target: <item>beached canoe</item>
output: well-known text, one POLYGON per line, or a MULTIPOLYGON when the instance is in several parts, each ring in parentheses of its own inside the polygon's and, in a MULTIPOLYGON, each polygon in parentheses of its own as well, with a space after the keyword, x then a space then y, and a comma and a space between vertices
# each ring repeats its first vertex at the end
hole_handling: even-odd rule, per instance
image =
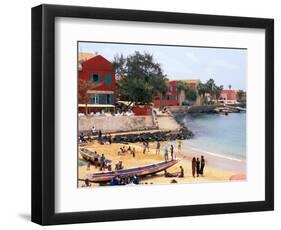
POLYGON ((93 164, 94 162, 94 158, 93 153, 89 150, 85 148, 80 148, 79 150, 80 154, 84 160, 91 161, 93 164))
POLYGON ((103 183, 110 182, 113 178, 117 176, 122 177, 128 177, 139 176, 141 177, 154 174, 165 170, 171 167, 176 164, 179 160, 171 160, 166 162, 167 161, 156 163, 157 164, 152 164, 145 166, 127 169, 118 170, 114 171, 98 173, 88 174, 86 178, 84 178, 89 180, 89 182, 98 183, 103 183))
MULTIPOLYGON (((86 148, 82 147, 84 148, 80 148, 79 150, 80 154, 84 160, 89 161, 94 164, 94 153, 86 148)), ((112 160, 105 159, 106 164, 107 163, 110 163, 111 161, 112 160)))

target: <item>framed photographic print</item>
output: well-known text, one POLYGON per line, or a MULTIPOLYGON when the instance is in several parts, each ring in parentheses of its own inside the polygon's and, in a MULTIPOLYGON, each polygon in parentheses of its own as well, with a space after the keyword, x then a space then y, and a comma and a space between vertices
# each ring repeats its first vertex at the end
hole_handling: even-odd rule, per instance
POLYGON ((274 20, 268 19, 192 14, 54 5, 40 5, 32 9, 32 221, 44 225, 121 220, 273 210, 274 202, 274 20))

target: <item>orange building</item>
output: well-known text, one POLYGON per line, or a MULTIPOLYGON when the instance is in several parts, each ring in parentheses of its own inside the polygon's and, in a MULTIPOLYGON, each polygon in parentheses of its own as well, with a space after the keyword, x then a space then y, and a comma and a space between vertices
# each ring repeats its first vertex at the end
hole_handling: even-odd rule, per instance
POLYGON ((223 90, 221 93, 219 100, 225 103, 236 103, 237 101, 236 95, 238 90, 223 90))

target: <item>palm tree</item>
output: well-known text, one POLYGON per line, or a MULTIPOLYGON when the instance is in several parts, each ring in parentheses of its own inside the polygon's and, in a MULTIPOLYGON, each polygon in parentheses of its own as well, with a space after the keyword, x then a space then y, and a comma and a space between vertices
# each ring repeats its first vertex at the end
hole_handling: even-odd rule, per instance
POLYGON ((204 101, 205 101, 205 95, 208 91, 207 85, 201 82, 200 81, 197 87, 197 90, 200 97, 202 96, 204 101))
POLYGON ((215 86, 214 93, 215 96, 218 103, 219 96, 220 98, 221 93, 223 90, 223 85, 219 86, 215 86))
POLYGON ((198 95, 196 90, 192 89, 188 91, 186 95, 187 99, 192 102, 196 101, 198 95))
POLYGON ((245 97, 246 93, 242 90, 239 90, 236 94, 237 100, 238 102, 242 102, 245 97))
POLYGON ((163 97, 169 89, 169 87, 166 82, 167 80, 166 75, 163 80, 163 76, 156 76, 150 79, 150 83, 153 87, 153 94, 159 94, 160 96, 160 108, 162 107, 162 103, 163 97))
POLYGON ((215 81, 213 79, 209 79, 206 84, 207 86, 207 90, 209 94, 210 92, 211 98, 212 96, 212 99, 215 94, 215 87, 216 89, 215 81))
POLYGON ((177 92, 178 90, 178 95, 177 95, 179 99, 179 96, 182 91, 183 93, 184 91, 184 98, 186 98, 186 94, 189 90, 189 87, 187 83, 182 81, 178 81, 176 84, 177 92))

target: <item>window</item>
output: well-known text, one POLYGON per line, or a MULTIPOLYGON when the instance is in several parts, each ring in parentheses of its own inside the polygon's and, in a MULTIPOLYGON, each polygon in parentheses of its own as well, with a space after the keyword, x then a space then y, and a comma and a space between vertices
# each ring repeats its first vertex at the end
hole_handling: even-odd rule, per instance
POLYGON ((90 103, 93 104, 98 104, 98 96, 96 95, 91 95, 90 99, 90 103))
POLYGON ((114 96, 112 95, 110 95, 110 104, 114 104, 114 96))
POLYGON ((113 104, 113 96, 109 94, 105 95, 104 96, 104 104, 113 104))
POLYGON ((101 83, 102 78, 101 75, 96 74, 92 73, 91 75, 90 73, 90 81, 93 83, 101 83))
POLYGON ((102 104, 102 95, 98 95, 98 104, 102 104))
POLYGON ((108 74, 104 77, 106 77, 105 81, 106 85, 111 85, 111 75, 108 74))

